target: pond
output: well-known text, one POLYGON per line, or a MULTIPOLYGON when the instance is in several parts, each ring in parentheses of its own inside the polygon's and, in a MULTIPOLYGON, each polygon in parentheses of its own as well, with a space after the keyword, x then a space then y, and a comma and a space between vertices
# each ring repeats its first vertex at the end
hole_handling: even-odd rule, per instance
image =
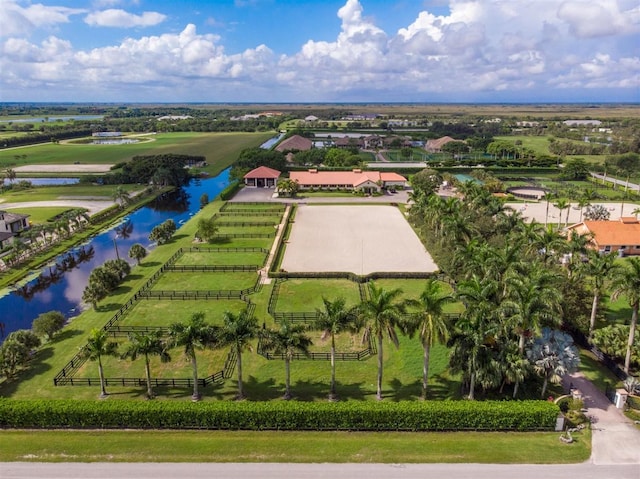
POLYGON ((83 291, 86 286, 90 272, 110 259, 116 259, 117 255, 133 263, 128 257, 128 250, 135 243, 140 243, 147 248, 154 247, 147 238, 152 228, 168 219, 173 219, 179 227, 200 209, 200 197, 205 192, 212 201, 229 183, 229 169, 216 177, 204 180, 198 179, 191 180, 190 184, 172 193, 159 198, 152 203, 134 212, 121 222, 130 225, 125 238, 116 234, 116 225, 94 237, 85 244, 77 247, 58 257, 51 265, 36 273, 36 277, 20 287, 12 290, 0 298, 0 322, 3 326, 0 330, 0 341, 11 332, 20 329, 30 329, 33 321, 39 314, 53 310, 61 311, 68 319, 81 313, 83 291))
MULTIPOLYGON (((24 178, 20 177, 22 178, 17 178, 14 182, 26 181, 30 182, 33 186, 48 186, 63 185, 76 184, 80 182, 79 178, 67 178, 63 177, 57 178, 24 178)), ((11 183, 8 179, 4 179, 4 184, 7 185, 11 183)))

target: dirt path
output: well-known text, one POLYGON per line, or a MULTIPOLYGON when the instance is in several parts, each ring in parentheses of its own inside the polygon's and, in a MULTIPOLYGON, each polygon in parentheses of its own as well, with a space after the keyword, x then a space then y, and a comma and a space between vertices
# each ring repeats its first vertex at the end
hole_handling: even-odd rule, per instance
POLYGON ((90 216, 105 209, 113 205, 115 203, 111 200, 106 200, 102 201, 98 200, 74 199, 69 199, 67 200, 59 200, 41 201, 12 203, 4 203, 0 202, 0 209, 4 210, 24 208, 43 207, 59 207, 82 208, 86 208, 89 212, 90 216))

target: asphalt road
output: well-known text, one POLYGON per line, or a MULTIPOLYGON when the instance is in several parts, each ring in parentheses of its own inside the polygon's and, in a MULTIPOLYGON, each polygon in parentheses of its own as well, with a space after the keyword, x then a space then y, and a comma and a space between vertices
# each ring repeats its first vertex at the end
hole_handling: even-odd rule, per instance
POLYGON ((253 463, 244 464, 216 463, 207 464, 163 463, 153 464, 138 463, 0 463, 0 479, 125 479, 173 479, 181 477, 192 479, 295 479, 414 479, 437 478, 455 479, 460 478, 487 479, 636 479, 640 478, 640 465, 599 466, 589 463, 574 465, 496 465, 474 464, 326 464, 275 464, 253 463))

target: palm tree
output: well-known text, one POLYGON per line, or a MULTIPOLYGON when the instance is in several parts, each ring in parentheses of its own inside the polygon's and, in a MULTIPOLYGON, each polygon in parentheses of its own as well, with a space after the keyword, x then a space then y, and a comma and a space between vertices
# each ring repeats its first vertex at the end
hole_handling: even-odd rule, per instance
MULTIPOLYGON (((557 288, 558 276, 543 267, 534 267, 526 274, 513 274, 506 278, 507 288, 506 299, 501 303, 500 308, 507 316, 509 323, 519 335, 518 350, 520 356, 524 358, 525 340, 535 334, 539 334, 543 322, 556 323, 560 322, 560 306, 562 298, 557 288)), ((519 382, 515 381, 513 395, 514 399, 518 393, 519 382)))
POLYGON ((595 327, 600 298, 604 290, 605 283, 607 279, 615 275, 619 267, 616 263, 616 253, 600 254, 593 250, 589 250, 588 255, 588 261, 582 264, 582 269, 591 279, 593 287, 593 298, 590 319, 589 334, 589 338, 592 338, 595 327))
POLYGON ((150 364, 149 359, 150 356, 158 356, 163 363, 171 361, 171 358, 167 350, 167 344, 162 335, 160 330, 146 333, 132 333, 129 337, 129 343, 127 349, 121 357, 124 359, 128 358, 134 362, 138 356, 143 355, 145 360, 145 368, 147 388, 147 398, 151 400, 154 396, 151 384, 150 364))
POLYGON ((546 192, 544 196, 544 197, 546 201, 545 222, 545 226, 549 225, 548 224, 549 206, 550 202, 556 199, 557 199, 557 195, 554 193, 550 192, 546 192))
POLYGON ((104 398, 107 397, 103 368, 101 358, 104 356, 117 356, 118 343, 109 340, 108 333, 103 329, 92 329, 86 344, 80 351, 80 356, 93 361, 97 361, 101 388, 100 398, 104 398))
POLYGON ((258 324, 256 319, 248 314, 247 310, 244 310, 237 315, 228 311, 223 314, 223 325, 219 333, 219 340, 221 346, 231 345, 233 351, 237 356, 237 376, 238 392, 237 399, 244 399, 242 372, 242 354, 243 350, 252 350, 251 345, 251 341, 257 337, 259 329, 258 324))
POLYGON ((640 302, 640 258, 630 258, 622 268, 615 273, 612 283, 612 299, 616 299, 624 295, 632 309, 632 314, 630 327, 630 331, 625 358, 624 370, 628 375, 631 358, 631 354, 638 318, 638 313, 640 302))
POLYGON ((469 386, 469 399, 475 400, 475 388, 478 376, 483 375, 485 371, 485 366, 490 356, 488 349, 493 340, 492 333, 495 327, 495 316, 498 309, 498 300, 500 285, 495 281, 485 276, 481 278, 475 275, 471 279, 461 282, 457 291, 457 297, 465 303, 465 311, 456 323, 456 330, 451 342, 453 346, 452 359, 456 369, 460 370, 469 386))
POLYGON ((196 350, 215 347, 217 340, 217 331, 215 328, 204 321, 205 315, 203 312, 196 312, 191 317, 189 321, 185 323, 178 322, 170 324, 169 331, 169 343, 170 347, 179 346, 184 346, 184 353, 190 362, 192 367, 193 379, 193 389, 192 400, 197 401, 201 398, 198 388, 198 374, 196 356, 196 350))
POLYGON ((329 398, 331 400, 337 400, 335 374, 335 335, 340 333, 349 331, 354 332, 357 330, 357 314, 355 308, 345 308, 345 298, 339 298, 333 301, 331 301, 323 297, 323 310, 317 309, 317 319, 314 325, 315 328, 323 331, 325 335, 330 335, 331 339, 330 361, 331 363, 331 380, 329 398))
POLYGON ((640 207, 636 208, 630 213, 633 214, 638 220, 638 216, 640 215, 640 207))
POLYGON ((423 367, 422 390, 422 398, 426 399, 427 395, 430 352, 430 348, 436 343, 441 343, 447 340, 449 333, 449 325, 443 311, 444 306, 455 300, 451 295, 442 293, 442 284, 434 279, 428 279, 418 301, 414 302, 420 306, 420 311, 409 318, 405 327, 406 331, 412 336, 417 333, 422 344, 423 348, 423 367))
POLYGON ((366 323, 363 340, 368 341, 373 335, 377 340, 377 357, 378 361, 377 390, 376 399, 382 400, 383 357, 383 340, 386 335, 396 347, 400 347, 395 327, 400 324, 404 316, 405 302, 398 299, 402 293, 402 289, 395 289, 388 291, 381 287, 377 287, 373 281, 368 284, 368 299, 364 300, 360 305, 360 311, 366 323))
POLYGON ((140 265, 142 259, 146 257, 148 251, 139 243, 134 243, 129 250, 128 255, 130 258, 135 259, 138 265, 140 265))
POLYGON ((549 382, 555 383, 559 383, 562 376, 575 370, 579 363, 579 354, 577 349, 573 344, 572 337, 561 331, 544 328, 540 337, 535 340, 527 352, 527 356, 529 360, 533 365, 534 370, 543 377, 543 384, 541 397, 544 397, 549 382))
POLYGON ((290 382, 290 363, 296 353, 309 354, 309 348, 312 344, 312 340, 306 333, 307 328, 301 324, 292 324, 287 320, 283 320, 280 324, 280 328, 276 330, 269 329, 264 331, 261 336, 261 341, 262 349, 266 351, 270 351, 276 354, 283 354, 285 363, 285 390, 284 399, 287 400, 291 399, 290 382))
POLYGON ((130 194, 125 190, 123 186, 118 186, 112 194, 112 199, 121 206, 125 206, 130 200, 130 194))
MULTIPOLYGON (((570 202, 567 199, 563 198, 559 198, 554 205, 559 211, 558 226, 559 227, 561 226, 562 218, 562 211, 566 209, 569 209, 571 206, 570 202)), ((567 216, 567 224, 568 222, 568 214, 567 216)))
POLYGON ((10 168, 6 168, 4 172, 5 176, 9 181, 12 184, 16 177, 17 176, 15 170, 14 170, 10 168))

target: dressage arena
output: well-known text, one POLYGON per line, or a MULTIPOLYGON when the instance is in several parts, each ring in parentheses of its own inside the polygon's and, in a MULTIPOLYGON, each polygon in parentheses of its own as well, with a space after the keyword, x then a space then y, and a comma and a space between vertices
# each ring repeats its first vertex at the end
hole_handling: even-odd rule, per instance
POLYGON ((293 226, 282 263, 282 269, 289 272, 350 272, 360 275, 364 275, 374 272, 433 272, 439 269, 397 207, 389 206, 358 206, 312 205, 300 204, 297 210, 293 226))

